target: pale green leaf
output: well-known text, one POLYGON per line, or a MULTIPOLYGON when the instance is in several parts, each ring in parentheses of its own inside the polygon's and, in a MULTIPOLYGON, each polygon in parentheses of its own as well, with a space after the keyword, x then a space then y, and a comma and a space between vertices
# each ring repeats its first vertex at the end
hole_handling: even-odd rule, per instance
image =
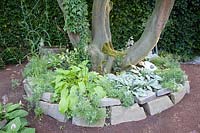
POLYGON ((16 118, 9 122, 6 126, 6 131, 9 132, 16 132, 20 129, 21 125, 21 122, 19 117, 16 117, 16 118))

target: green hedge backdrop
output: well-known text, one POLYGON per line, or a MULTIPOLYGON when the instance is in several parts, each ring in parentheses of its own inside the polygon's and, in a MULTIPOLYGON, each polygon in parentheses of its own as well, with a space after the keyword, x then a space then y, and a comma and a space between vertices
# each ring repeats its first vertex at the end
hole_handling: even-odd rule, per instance
MULTIPOLYGON (((56 0, 15 0, 9 1, 5 0, 1 0, 0 9, 0 62, 9 63, 15 63, 21 60, 25 59, 25 55, 26 55, 37 46, 41 40, 44 40, 45 45, 65 45, 69 44, 69 41, 62 29, 63 29, 64 23, 63 15, 58 5, 56 0)), ((182 56, 182 59, 188 59, 196 54, 200 54, 200 0, 177 0, 176 2, 169 20, 158 44, 159 49, 175 54, 182 56)), ((127 40, 128 40, 132 35, 135 41, 139 38, 144 28, 146 20, 153 10, 154 2, 153 0, 133 0, 129 1, 123 0, 113 0, 114 5, 111 14, 111 27, 113 38, 113 43, 117 49, 119 49, 125 46, 127 40)), ((91 20, 91 12, 92 0, 87 0, 88 2, 90 15, 87 17, 91 20)))

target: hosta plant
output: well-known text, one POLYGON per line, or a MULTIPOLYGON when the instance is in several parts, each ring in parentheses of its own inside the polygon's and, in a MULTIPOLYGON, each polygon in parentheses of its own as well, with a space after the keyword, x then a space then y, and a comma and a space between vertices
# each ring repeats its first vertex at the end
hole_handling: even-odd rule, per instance
POLYGON ((81 117, 88 121, 89 123, 93 123, 105 115, 99 107, 100 105, 100 99, 106 96, 106 92, 102 86, 99 81, 103 78, 102 76, 95 72, 89 72, 88 68, 86 67, 87 63, 87 61, 83 62, 77 66, 71 66, 68 70, 58 69, 54 72, 56 73, 55 79, 52 83, 55 89, 55 95, 53 96, 57 97, 57 102, 59 102, 59 111, 62 113, 66 113, 68 117, 75 116, 81 117))
POLYGON ((28 112, 23 109, 22 108, 21 104, 14 104, 10 103, 6 104, 1 104, 0 102, 0 132, 3 133, 35 133, 35 129, 33 128, 28 128, 28 123, 26 119, 25 118, 28 114, 28 112))
POLYGON ((132 95, 137 96, 144 96, 146 95, 146 91, 154 91, 158 90, 162 88, 160 84, 159 83, 162 79, 161 77, 155 74, 151 71, 143 68, 135 67, 134 68, 126 72, 124 72, 118 75, 108 74, 107 77, 112 83, 113 81, 114 87, 114 88, 119 90, 119 89, 123 88, 132 93, 132 95))

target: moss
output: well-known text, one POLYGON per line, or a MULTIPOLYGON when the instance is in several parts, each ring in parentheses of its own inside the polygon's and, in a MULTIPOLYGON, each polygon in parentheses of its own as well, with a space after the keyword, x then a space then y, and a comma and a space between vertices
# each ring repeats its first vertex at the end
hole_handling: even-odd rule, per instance
POLYGON ((126 55, 124 54, 126 53, 122 51, 118 51, 114 50, 113 46, 111 42, 108 42, 104 43, 102 50, 103 53, 113 57, 122 56, 126 55))

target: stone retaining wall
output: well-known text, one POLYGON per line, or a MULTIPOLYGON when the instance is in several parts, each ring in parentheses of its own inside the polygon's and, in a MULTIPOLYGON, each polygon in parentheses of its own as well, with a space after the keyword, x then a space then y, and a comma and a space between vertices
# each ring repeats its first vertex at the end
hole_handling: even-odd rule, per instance
MULTIPOLYGON (((160 113, 165 110, 166 110, 171 107, 178 103, 182 100, 184 96, 190 92, 190 88, 189 81, 186 81, 184 85, 182 87, 178 92, 173 93, 169 90, 166 89, 160 90, 157 92, 149 92, 149 94, 145 97, 140 98, 142 97, 135 98, 136 103, 133 105, 129 107, 125 107, 121 106, 121 103, 119 99, 107 98, 105 98, 101 99, 101 106, 102 110, 106 111, 106 108, 110 110, 110 123, 106 123, 106 118, 103 118, 95 124, 90 125, 81 118, 77 118, 77 117, 72 118, 72 124, 74 124, 78 126, 89 127, 102 127, 106 125, 114 125, 126 122, 135 121, 139 121, 147 118, 148 115, 154 115, 160 113)), ((64 122, 69 121, 66 116, 60 113, 58 109, 58 104, 53 104, 50 99, 52 95, 52 93, 47 92, 43 94, 39 105, 42 109, 45 115, 47 115, 61 122, 64 122)), ((24 89, 28 97, 30 97, 33 93, 32 91, 30 78, 24 80, 24 89)))

